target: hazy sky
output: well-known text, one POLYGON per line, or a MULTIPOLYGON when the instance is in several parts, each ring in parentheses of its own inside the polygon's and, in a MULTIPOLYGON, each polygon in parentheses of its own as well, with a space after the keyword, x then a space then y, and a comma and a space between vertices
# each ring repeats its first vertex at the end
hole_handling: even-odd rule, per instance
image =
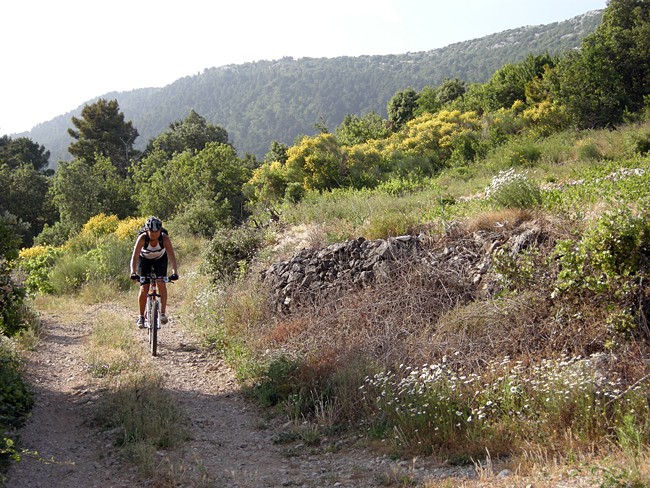
POLYGON ((606 8, 606 0, 327 0, 318 2, 307 0, 110 0, 10 0, 3 3, 0 36, 3 58, 0 79, 0 135, 26 131, 105 93, 147 87, 162 87, 182 77, 202 72, 205 68, 292 56, 296 58, 396 54, 429 50, 513 28, 561 21, 589 11, 606 8))

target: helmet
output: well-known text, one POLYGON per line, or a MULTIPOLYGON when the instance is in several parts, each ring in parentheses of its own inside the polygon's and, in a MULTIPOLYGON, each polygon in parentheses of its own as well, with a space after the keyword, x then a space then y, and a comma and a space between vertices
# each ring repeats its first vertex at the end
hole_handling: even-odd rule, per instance
POLYGON ((162 229, 162 221, 158 218, 153 216, 148 218, 144 226, 145 230, 154 232, 158 231, 162 229))

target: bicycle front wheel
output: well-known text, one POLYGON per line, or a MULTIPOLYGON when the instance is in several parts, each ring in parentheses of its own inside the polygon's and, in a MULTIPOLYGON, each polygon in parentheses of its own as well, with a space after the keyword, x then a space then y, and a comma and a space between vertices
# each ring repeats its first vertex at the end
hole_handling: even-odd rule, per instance
POLYGON ((157 341, 159 318, 159 309, 157 301, 154 301, 152 309, 152 313, 151 318, 149 325, 149 332, 150 348, 152 356, 157 356, 157 341))

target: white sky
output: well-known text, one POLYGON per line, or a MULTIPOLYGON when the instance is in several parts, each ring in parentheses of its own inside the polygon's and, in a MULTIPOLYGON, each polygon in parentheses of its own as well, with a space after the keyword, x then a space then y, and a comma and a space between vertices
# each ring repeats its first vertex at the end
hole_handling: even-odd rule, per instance
POLYGON ((105 93, 147 87, 163 87, 182 77, 202 72, 205 68, 292 56, 296 58, 372 55, 424 51, 518 27, 556 22, 593 10, 606 8, 606 0, 326 0, 317 2, 309 0, 7 0, 1 8, 0 41, 3 68, 0 77, 0 135, 26 131, 105 93))

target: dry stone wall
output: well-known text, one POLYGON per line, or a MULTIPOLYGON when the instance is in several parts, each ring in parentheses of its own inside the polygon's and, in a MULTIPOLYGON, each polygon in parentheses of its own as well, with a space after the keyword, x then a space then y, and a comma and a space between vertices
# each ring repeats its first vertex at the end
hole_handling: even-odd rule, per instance
POLYGON ((263 280, 271 287, 276 308, 280 311, 287 312, 296 304, 338 293, 343 290, 361 286, 366 286, 378 279, 385 279, 389 277, 393 268, 399 263, 417 261, 423 254, 423 237, 407 235, 393 238, 374 240, 367 240, 362 237, 331 245, 320 250, 304 249, 297 253, 290 260, 275 263, 262 273, 263 280))
POLYGON ((275 263, 262 272, 262 279, 271 289, 274 305, 277 311, 287 313, 299 305, 333 297, 347 290, 391 281, 396 274, 410 265, 423 265, 433 268, 460 283, 477 296, 491 295, 498 290, 498 275, 493 274, 493 257, 496 252, 505 252, 513 256, 532 246, 537 246, 548 237, 536 225, 526 225, 511 229, 503 229, 492 231, 477 231, 435 243, 431 237, 421 234, 417 236, 407 235, 385 239, 367 240, 362 237, 334 244, 322 249, 302 249, 288 260, 275 263))

